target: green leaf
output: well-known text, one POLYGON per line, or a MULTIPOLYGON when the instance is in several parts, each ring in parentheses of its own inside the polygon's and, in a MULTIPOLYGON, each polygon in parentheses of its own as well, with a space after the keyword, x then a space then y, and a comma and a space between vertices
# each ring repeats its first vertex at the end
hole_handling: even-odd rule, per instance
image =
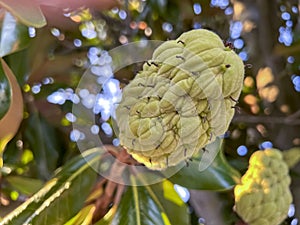
POLYGON ((26 177, 18 176, 9 176, 5 177, 5 179, 13 188, 22 193, 26 195, 31 195, 38 191, 42 186, 43 184, 44 183, 40 180, 26 177))
POLYGON ((187 208, 185 204, 179 197, 173 187, 173 185, 170 181, 166 180, 160 183, 154 185, 148 186, 136 186, 137 183, 136 178, 131 177, 132 182, 132 186, 128 188, 121 201, 114 218, 111 224, 125 224, 148 225, 158 224, 163 225, 179 224, 182 225, 189 224, 189 217, 187 212, 187 208))
POLYGON ((202 158, 199 157, 191 159, 194 161, 189 162, 188 166, 184 167, 177 173, 169 179, 171 181, 182 186, 190 189, 207 190, 221 191, 230 189, 234 187, 238 182, 240 178, 240 173, 232 167, 230 165, 226 160, 222 150, 221 149, 222 143, 220 139, 217 139, 215 142, 206 147, 207 151, 203 154, 202 158), (211 157, 216 153, 217 154, 215 158, 211 157), (203 156, 206 154, 209 156, 207 157, 203 156), (209 165, 206 169, 206 165, 209 165))
POLYGON ((172 225, 173 224, 189 224, 189 217, 188 210, 186 205, 182 200, 177 193, 174 188, 174 184, 168 180, 164 180, 164 181, 158 184, 153 185, 153 192, 157 197, 160 201, 165 211, 165 213, 172 225), (165 199, 162 202, 161 199, 165 199))
POLYGON ((17 132, 21 122, 23 118, 23 99, 21 90, 17 81, 13 73, 8 66, 4 60, 0 58, 1 65, 0 66, 0 77, 5 77, 8 81, 9 86, 10 90, 10 102, 9 107, 6 112, 4 116, 0 120, 0 166, 1 168, 3 163, 2 158, 2 154, 7 144, 13 137, 17 132))
POLYGON ((23 135, 25 136, 24 143, 30 144, 29 145, 30 150, 32 150, 37 166, 40 178, 45 179, 49 179, 50 175, 55 169, 57 164, 58 156, 59 156, 58 151, 61 147, 57 133, 54 128, 54 127, 49 124, 38 112, 32 112, 26 122, 26 126, 27 132, 23 135))
POLYGON ((0 120, 5 115, 8 110, 10 105, 11 95, 10 90, 10 86, 3 70, 2 66, 0 66, 0 120))
POLYGON ((17 79, 20 86, 22 86, 27 82, 28 78, 28 74, 30 74, 30 70, 29 63, 30 57, 28 49, 30 48, 25 48, 19 51, 15 52, 5 56, 4 58, 7 63, 8 64, 15 75, 17 79))
POLYGON ((28 32, 28 27, 22 24, 18 23, 15 19, 10 13, 6 12, 4 16, 4 18, 1 22, 0 44, 0 57, 2 57, 27 47, 31 39, 30 38, 28 32))
POLYGON ((149 1, 149 2, 153 11, 159 12, 160 14, 164 14, 167 10, 166 5, 167 7, 167 1, 165 0, 153 0, 149 1))
POLYGON ((45 184, 45 186, 23 204, 5 217, 1 223, 1 225, 19 225, 23 224, 42 225, 58 225, 63 224, 71 218, 82 208, 83 204, 95 182, 97 177, 97 172, 89 165, 97 166, 100 159, 100 153, 99 149, 92 149, 86 151, 80 156, 74 158, 58 171, 55 177, 45 184))
POLYGON ((114 205, 106 214, 103 218, 94 224, 95 225, 110 225, 114 217, 117 210, 117 205, 114 205))
POLYGON ((27 26, 31 26, 33 27, 40 28, 46 25, 47 23, 45 18, 39 6, 36 2, 37 1, 29 0, 21 0, 23 1, 17 0, 0 0, 0 5, 8 10, 24 24, 27 26))
POLYGON ((95 206, 93 205, 88 205, 79 211, 79 213, 74 216, 74 217, 64 224, 65 225, 87 225, 91 224, 92 218, 93 218, 93 214, 95 210, 95 206))

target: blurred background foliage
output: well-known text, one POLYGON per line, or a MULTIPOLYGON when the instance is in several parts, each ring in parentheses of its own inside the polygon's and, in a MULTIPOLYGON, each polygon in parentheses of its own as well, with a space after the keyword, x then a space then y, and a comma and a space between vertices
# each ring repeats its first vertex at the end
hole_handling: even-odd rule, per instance
MULTIPOLYGON (((110 65, 111 59, 107 51, 113 48, 130 42, 144 40, 163 40, 174 39, 183 32, 191 29, 204 28, 212 30, 222 37, 225 43, 230 43, 245 63, 245 77, 243 90, 239 100, 239 107, 228 132, 224 136, 223 152, 230 164, 242 173, 246 170, 249 157, 255 150, 273 147, 283 150, 300 145, 300 41, 299 1, 294 0, 259 1, 243 0, 127 0, 119 2, 111 1, 50 1, 1 1, 0 18, 0 55, 3 60, 0 73, 0 116, 2 123, 0 127, 2 138, 9 132, 10 136, 0 144, 0 152, 3 156, 4 165, 1 169, 0 184, 0 216, 4 216, 42 187, 53 175, 55 170, 67 164, 65 176, 72 173, 77 165, 68 170, 70 163, 79 153, 76 141, 83 137, 79 131, 72 128, 72 124, 77 118, 72 112, 72 104, 82 104, 87 108, 92 106, 98 119, 96 125, 92 128, 94 133, 100 136, 104 143, 118 146, 118 140, 111 127, 111 118, 114 108, 109 106, 113 97, 119 98, 121 94, 118 90, 131 80, 140 68, 137 64, 113 74, 110 65), (81 77, 88 68, 95 68, 93 73, 111 78, 102 92, 101 101, 95 96, 85 91, 77 93, 76 89, 81 77), (10 90, 21 87, 24 103, 15 99, 16 94, 10 90), (17 82, 9 81, 8 71, 4 64, 8 65, 17 82), (10 113, 22 111, 22 117, 10 113), (25 7, 34 3, 34 7, 25 7)), ((203 191, 203 186, 196 188, 192 186, 195 190, 178 192, 181 196, 187 196, 189 224, 238 224, 239 220, 232 209, 233 204, 232 191, 218 193, 203 191)), ((132 198, 136 193, 147 199, 153 190, 161 190, 158 184, 150 188, 133 188, 128 190, 121 201, 118 209, 111 207, 105 215, 106 221, 102 220, 96 224, 109 224, 111 212, 121 220, 121 215, 129 215, 130 209, 125 204, 135 205, 132 198)), ((300 169, 299 165, 291 171, 292 179, 291 189, 294 194, 294 201, 285 224, 297 224, 300 217, 300 169)), ((96 180, 96 175, 90 172, 90 178, 82 188, 74 191, 85 192, 80 201, 84 201, 96 180)), ((74 220, 83 222, 95 209, 88 204, 74 220)), ((160 211, 162 206, 155 200, 149 203, 154 210, 160 211)), ((69 219, 76 214, 83 205, 79 205, 69 212, 69 219)), ((173 193, 168 182, 164 188, 168 188, 168 193, 173 193)), ((80 175, 71 179, 71 183, 77 179, 84 179, 80 175)), ((164 218, 160 217, 162 223, 168 224, 164 218)), ((150 219, 142 224, 152 224, 150 219)), ((50 191, 61 190, 60 186, 50 191)), ((101 192, 95 195, 101 198, 101 192)), ((65 182, 67 180, 56 175, 65 182)), ((70 195, 73 199, 79 197, 70 195)))

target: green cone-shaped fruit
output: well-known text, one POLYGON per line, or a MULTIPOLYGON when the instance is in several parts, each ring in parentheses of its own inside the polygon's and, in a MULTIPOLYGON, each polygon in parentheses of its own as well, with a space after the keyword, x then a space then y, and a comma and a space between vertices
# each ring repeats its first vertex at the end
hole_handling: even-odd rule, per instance
POLYGON ((119 136, 120 142, 135 159, 151 169, 161 170, 169 166, 174 166, 192 156, 195 151, 200 149, 215 140, 215 136, 222 135, 227 130, 234 113, 235 99, 239 97, 243 83, 244 71, 244 66, 242 61, 234 51, 224 45, 222 40, 215 33, 202 29, 185 32, 176 40, 166 41, 155 50, 151 59, 143 65, 143 70, 124 88, 122 100, 116 111, 117 123, 120 131, 119 136))
POLYGON ((283 159, 281 151, 274 149, 265 149, 267 150, 254 152, 250 158, 248 170, 241 179, 241 184, 237 185, 234 190, 235 200, 235 206, 237 214, 249 225, 256 225, 267 224, 278 225, 286 218, 289 207, 292 201, 292 196, 289 187, 291 180, 289 174, 288 166, 283 159))

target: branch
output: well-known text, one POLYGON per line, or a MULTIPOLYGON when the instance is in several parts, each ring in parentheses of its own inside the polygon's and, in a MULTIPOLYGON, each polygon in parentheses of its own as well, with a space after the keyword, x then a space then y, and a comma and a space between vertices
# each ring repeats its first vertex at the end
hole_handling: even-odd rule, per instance
POLYGON ((245 115, 237 115, 233 118, 232 122, 235 123, 243 122, 246 123, 252 123, 275 124, 281 124, 293 126, 297 126, 300 125, 300 110, 299 110, 294 113, 286 117, 280 116, 254 116, 243 114, 245 115))

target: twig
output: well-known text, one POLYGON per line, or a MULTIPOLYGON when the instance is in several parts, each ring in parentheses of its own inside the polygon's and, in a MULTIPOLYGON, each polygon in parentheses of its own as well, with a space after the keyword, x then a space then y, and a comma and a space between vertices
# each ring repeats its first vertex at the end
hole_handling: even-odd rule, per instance
POLYGON ((232 122, 235 123, 243 122, 246 123, 254 123, 273 124, 281 124, 293 126, 297 126, 300 125, 300 119, 296 119, 294 118, 298 117, 299 112, 296 113, 286 117, 276 116, 260 116, 242 115, 237 115, 233 118, 232 122))
POLYGON ((299 110, 294 113, 288 116, 287 118, 292 119, 300 118, 300 110, 299 110))
POLYGON ((126 168, 126 164, 133 165, 138 164, 136 160, 131 157, 124 148, 111 145, 104 145, 107 152, 106 154, 110 154, 116 158, 110 169, 109 174, 110 180, 105 179, 98 184, 96 188, 105 188, 104 193, 96 200, 95 204, 96 208, 93 215, 93 222, 99 221, 109 210, 112 204, 118 205, 121 200, 122 195, 124 191, 125 187, 122 183, 123 179, 122 174, 126 168))
POLYGON ((117 189, 114 200, 114 205, 119 205, 120 202, 122 197, 123 191, 124 193, 125 186, 121 184, 119 184, 117 188, 117 189))

